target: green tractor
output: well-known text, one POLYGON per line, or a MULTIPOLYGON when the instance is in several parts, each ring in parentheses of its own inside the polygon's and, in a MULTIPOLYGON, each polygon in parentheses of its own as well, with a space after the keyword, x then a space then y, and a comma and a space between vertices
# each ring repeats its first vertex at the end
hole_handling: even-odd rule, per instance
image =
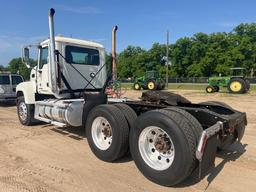
POLYGON ((220 87, 227 87, 228 91, 231 93, 235 93, 242 94, 248 92, 250 88, 250 84, 249 80, 245 78, 245 68, 238 67, 236 68, 231 68, 231 76, 227 76, 221 77, 223 76, 215 77, 210 77, 208 80, 209 85, 206 88, 206 92, 209 93, 217 92, 219 91, 220 87))
POLYGON ((136 78, 136 79, 133 85, 133 88, 136 90, 146 89, 151 90, 161 90, 165 88, 165 81, 162 79, 157 71, 151 70, 153 71, 146 71, 145 75, 142 77, 136 78))

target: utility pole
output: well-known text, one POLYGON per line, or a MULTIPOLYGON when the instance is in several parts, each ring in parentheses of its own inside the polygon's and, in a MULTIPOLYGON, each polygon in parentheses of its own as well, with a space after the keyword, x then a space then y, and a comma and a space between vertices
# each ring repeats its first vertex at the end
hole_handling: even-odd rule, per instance
POLYGON ((168 90, 168 81, 169 77, 168 76, 168 72, 169 58, 169 32, 167 29, 167 35, 166 50, 166 87, 168 90))

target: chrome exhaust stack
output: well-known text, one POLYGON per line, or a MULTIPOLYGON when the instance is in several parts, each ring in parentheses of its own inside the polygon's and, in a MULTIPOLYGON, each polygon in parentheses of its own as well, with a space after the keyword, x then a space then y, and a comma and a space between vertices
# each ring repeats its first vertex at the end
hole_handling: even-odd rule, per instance
POLYGON ((116 56, 116 31, 118 30, 118 26, 115 26, 112 31, 112 79, 113 81, 117 80, 117 71, 116 56))
POLYGON ((55 52, 55 42, 54 25, 54 17, 55 11, 52 7, 49 11, 49 18, 48 16, 49 21, 49 25, 50 41, 49 63, 49 86, 50 86, 53 93, 55 97, 60 98, 62 97, 59 94, 59 90, 57 86, 58 72, 56 59, 55 52))

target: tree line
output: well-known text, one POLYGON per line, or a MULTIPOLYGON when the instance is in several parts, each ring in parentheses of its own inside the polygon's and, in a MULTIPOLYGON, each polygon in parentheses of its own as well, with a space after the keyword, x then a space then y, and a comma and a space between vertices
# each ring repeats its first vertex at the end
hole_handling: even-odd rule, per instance
MULTIPOLYGON (((221 74, 224 75, 229 75, 231 67, 242 67, 246 68, 247 74, 249 76, 254 76, 256 65, 256 23, 252 23, 250 24, 241 24, 237 26, 229 33, 221 32, 209 34, 201 33, 197 33, 190 37, 179 38, 174 44, 169 45, 169 57, 171 61, 171 65, 169 68, 169 77, 207 77, 221 74)), ((146 70, 158 70, 163 76, 166 72, 166 61, 163 59, 166 54, 166 44, 154 43, 148 51, 138 46, 129 46, 118 55, 118 74, 119 78, 133 78, 141 76, 145 73, 146 70)))
MULTIPOLYGON (((207 34, 200 32, 195 34, 191 37, 186 37, 178 39, 174 44, 170 44, 168 48, 171 65, 169 68, 169 77, 207 77, 221 74, 224 75, 228 75, 231 67, 244 67, 247 71, 247 76, 255 76, 256 66, 256 23, 247 23, 236 26, 230 33, 222 32, 207 34)), ((139 77, 144 75, 145 71, 150 70, 157 70, 162 75, 166 74, 166 62, 164 58, 166 55, 166 48, 167 50, 166 44, 154 43, 151 48, 147 50, 140 47, 130 45, 117 55, 118 76, 120 79, 133 78, 139 77)), ((13 58, 6 67, 0 65, 0 71, 8 70, 13 73, 18 73, 29 79, 30 70, 22 63, 21 58, 13 58)), ((106 60, 107 64, 111 64, 111 54, 106 54, 106 60)))

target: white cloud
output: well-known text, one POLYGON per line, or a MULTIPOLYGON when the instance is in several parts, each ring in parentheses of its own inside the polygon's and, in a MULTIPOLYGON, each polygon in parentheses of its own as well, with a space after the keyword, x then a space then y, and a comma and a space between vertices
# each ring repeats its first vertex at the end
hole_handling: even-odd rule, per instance
POLYGON ((75 13, 84 14, 101 14, 102 12, 101 10, 96 7, 90 6, 81 6, 77 7, 79 6, 73 7, 75 6, 61 5, 56 5, 56 7, 64 11, 75 13))

